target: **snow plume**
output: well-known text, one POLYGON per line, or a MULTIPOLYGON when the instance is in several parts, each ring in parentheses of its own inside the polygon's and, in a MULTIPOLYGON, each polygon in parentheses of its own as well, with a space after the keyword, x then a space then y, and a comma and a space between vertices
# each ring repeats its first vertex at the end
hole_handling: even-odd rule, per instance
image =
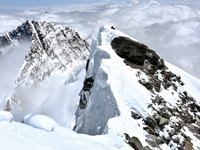
POLYGON ((158 53, 163 58, 173 64, 174 64, 199 78, 200 76, 198 73, 200 69, 199 65, 200 61, 200 54, 198 50, 200 42, 200 14, 198 2, 194 3, 198 5, 191 5, 195 1, 171 1, 165 2, 162 0, 146 2, 137 0, 133 0, 129 3, 104 3, 76 5, 69 5, 60 7, 31 9, 28 10, 24 9, 16 10, 4 9, 0 11, 0 22, 1 24, 0 35, 12 29, 16 26, 28 19, 31 20, 44 20, 56 23, 57 24, 67 25, 80 33, 81 37, 91 43, 92 39, 96 38, 98 30, 101 26, 107 25, 111 26, 112 25, 147 45, 158 53), (177 5, 169 5, 173 3, 177 5))
POLYGON ((17 78, 19 71, 21 67, 24 62, 24 58, 28 51, 30 46, 30 42, 26 42, 19 44, 17 43, 19 42, 14 42, 13 44, 5 48, 0 48, 0 71, 1 69, 0 78, 0 109, 4 109, 3 106, 5 106, 5 99, 10 96, 10 95, 13 91, 15 86, 15 79, 17 78))

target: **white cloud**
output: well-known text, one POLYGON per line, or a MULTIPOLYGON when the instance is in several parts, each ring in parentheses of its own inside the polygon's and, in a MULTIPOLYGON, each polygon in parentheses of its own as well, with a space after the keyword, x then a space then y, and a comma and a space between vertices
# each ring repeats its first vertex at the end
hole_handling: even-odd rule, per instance
MULTIPOLYGON (((194 9, 190 6, 182 5, 174 5, 160 4, 156 2, 145 2, 141 3, 137 0, 133 0, 128 3, 113 3, 111 4, 105 3, 77 5, 70 5, 61 7, 23 10, 7 13, 0 13, 0 18, 1 27, 0 32, 1 34, 16 27, 18 25, 27 19, 32 20, 44 20, 53 22, 57 24, 67 25, 78 31, 83 38, 90 42, 92 38, 96 38, 99 28, 104 25, 113 25, 118 29, 128 34, 138 40, 144 43, 157 52, 161 57, 170 62, 200 78, 200 67, 198 67, 200 63, 200 53, 199 49, 200 41, 200 14, 196 5, 194 9)), ((158 0, 158 2, 162 2, 162 0, 158 0)), ((182 3, 186 3, 186 1, 182 1, 182 3)))
POLYGON ((131 0, 131 3, 138 4, 140 2, 137 0, 131 0))

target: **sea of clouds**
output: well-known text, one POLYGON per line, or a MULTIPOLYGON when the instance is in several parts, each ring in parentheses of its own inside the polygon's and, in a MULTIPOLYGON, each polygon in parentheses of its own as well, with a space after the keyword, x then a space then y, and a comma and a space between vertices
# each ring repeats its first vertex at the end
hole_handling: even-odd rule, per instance
POLYGON ((154 50, 163 58, 167 61, 179 67, 193 75, 200 78, 200 25, 200 9, 199 5, 193 5, 192 1, 184 0, 179 3, 167 3, 161 0, 148 2, 133 0, 129 3, 107 3, 85 4, 76 4, 57 7, 41 8, 7 8, 0 8, 0 36, 15 28, 26 20, 34 20, 49 21, 56 24, 67 25, 80 33, 81 37, 85 39, 91 44, 92 39, 96 38, 100 27, 106 25, 113 26, 145 44, 150 48, 154 50))

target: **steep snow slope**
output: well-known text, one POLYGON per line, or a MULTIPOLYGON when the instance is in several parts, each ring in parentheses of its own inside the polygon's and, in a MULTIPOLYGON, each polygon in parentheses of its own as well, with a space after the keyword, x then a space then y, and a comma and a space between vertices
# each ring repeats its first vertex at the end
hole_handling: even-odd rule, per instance
MULTIPOLYGON (((153 64, 154 61, 151 62, 151 58, 158 57, 152 50, 148 49, 148 60, 144 60, 144 65, 138 65, 130 62, 118 56, 111 45, 112 41, 117 37, 127 37, 131 40, 136 41, 117 30, 113 30, 108 27, 102 27, 98 37, 98 46, 92 49, 89 59, 86 77, 80 100, 79 108, 77 110, 76 124, 74 129, 76 132, 93 135, 107 133, 109 138, 111 132, 125 140, 134 148, 133 138, 137 137, 142 142, 143 146, 147 145, 152 148, 163 149, 180 149, 189 145, 195 149, 198 149, 199 145, 199 113, 200 109, 199 105, 200 89, 199 90, 200 81, 190 75, 168 63, 160 69, 153 64), (191 134, 192 140, 187 136, 191 134)), ((159 58, 158 63, 163 61, 159 58)), ((117 143, 112 145, 116 148, 117 143)), ((124 147, 123 143, 120 147, 124 147)))

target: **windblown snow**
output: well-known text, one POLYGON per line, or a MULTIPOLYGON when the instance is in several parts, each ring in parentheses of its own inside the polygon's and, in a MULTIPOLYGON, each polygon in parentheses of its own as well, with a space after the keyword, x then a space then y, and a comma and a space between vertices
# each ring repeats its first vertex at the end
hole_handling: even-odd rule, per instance
MULTIPOLYGON (((71 149, 69 150, 87 149, 104 150, 102 149, 119 150, 128 150, 134 149, 129 145, 124 132, 131 137, 136 137, 140 140, 143 147, 148 146, 151 148, 167 150, 174 149, 178 147, 176 143, 171 140, 170 143, 162 142, 159 147, 154 147, 148 143, 146 139, 150 136, 144 128, 146 127, 144 120, 156 112, 150 108, 151 104, 155 109, 159 109, 161 105, 153 104, 152 101, 157 96, 163 97, 168 107, 175 108, 180 99, 179 95, 186 91, 195 101, 199 106, 200 100, 200 80, 192 76, 180 69, 166 62, 165 63, 170 71, 180 77, 185 84, 181 86, 176 82, 177 92, 171 87, 165 89, 162 85, 159 92, 147 90, 148 89, 137 81, 140 79, 147 81, 151 78, 138 69, 134 69, 124 63, 124 59, 118 56, 111 45, 113 39, 120 36, 129 38, 134 41, 136 40, 116 29, 114 30, 107 26, 100 28, 97 40, 92 44, 89 58, 87 72, 85 68, 85 64, 78 66, 70 76, 66 76, 66 82, 50 94, 43 103, 32 112, 24 116, 23 123, 13 121, 13 116, 10 112, 0 111, 0 146, 2 150, 9 150, 14 149, 19 150, 23 149, 54 150, 71 149), (92 77, 94 82, 90 89, 84 91, 83 86, 85 79, 92 77), (80 98, 84 93, 86 102, 81 109, 80 102, 80 98), (141 119, 133 119, 131 112, 137 113, 141 119), (138 77, 138 72, 141 75, 138 77)), ((190 132, 187 127, 183 127, 186 134, 190 135, 194 150, 200 148, 199 139, 190 132)), ((155 130, 166 140, 172 127, 166 125, 162 129, 155 130)), ((169 119, 171 124, 178 120, 174 115, 169 119)), ((180 142, 184 140, 181 135, 176 135, 171 138, 180 137, 180 142)), ((159 71, 158 78, 162 78, 159 71)), ((55 78, 59 80, 60 77, 55 78)), ((1 102, 1 109, 3 104, 1 102)))

